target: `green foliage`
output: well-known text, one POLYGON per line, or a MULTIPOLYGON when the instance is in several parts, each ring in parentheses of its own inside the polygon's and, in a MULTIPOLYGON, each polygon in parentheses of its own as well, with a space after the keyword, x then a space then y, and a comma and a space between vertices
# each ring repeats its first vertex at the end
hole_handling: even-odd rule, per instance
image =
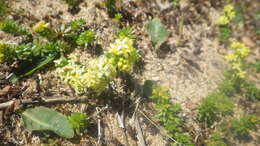
POLYGON ((230 115, 233 113, 234 103, 222 93, 217 92, 209 94, 205 99, 204 98, 198 108, 199 112, 198 113, 198 120, 206 122, 208 125, 209 126, 213 124, 215 122, 219 120, 223 117, 229 115, 230 115))
POLYGON ((147 28, 147 30, 150 36, 151 40, 154 46, 155 45, 162 43, 167 40, 167 37, 168 39, 170 33, 167 30, 165 26, 161 23, 160 19, 156 18, 154 19, 148 23, 147 28))
POLYGON ((67 117, 56 111, 45 107, 35 107, 37 108, 32 108, 25 110, 22 114, 22 118, 26 129, 32 131, 51 131, 60 136, 66 138, 73 138, 74 136, 74 132, 72 126, 69 122, 67 118, 67 117))
POLYGON ((121 29, 120 29, 117 34, 119 38, 120 37, 127 37, 133 39, 137 38, 136 37, 135 33, 134 35, 134 30, 130 27, 125 27, 121 29))
POLYGON ((2 20, 0 23, 0 29, 6 33, 9 33, 15 35, 13 36, 29 35, 30 35, 30 33, 25 27, 21 26, 14 21, 10 19, 4 19, 6 20, 2 20))
POLYGON ((0 1, 0 16, 2 16, 6 14, 8 10, 8 4, 6 2, 2 1, 0 1))
POLYGON ((242 23, 244 23, 243 13, 244 13, 242 8, 240 7, 235 7, 235 11, 236 15, 233 20, 233 22, 237 24, 242 23))
POLYGON ((242 117, 239 119, 234 119, 230 121, 226 121, 221 124, 220 127, 225 135, 230 136, 238 137, 239 138, 244 137, 248 137, 249 135, 249 131, 253 130, 257 127, 255 126, 259 126, 260 122, 260 118, 258 116, 254 115, 249 115, 242 117))
POLYGON ((220 25, 219 28, 219 39, 220 41, 225 43, 226 41, 227 43, 232 33, 232 31, 230 27, 231 26, 225 25, 220 25))
POLYGON ((105 5, 109 14, 112 16, 116 16, 114 15, 117 13, 116 4, 116 0, 106 0, 105 3, 105 5))
POLYGON ((206 145, 209 146, 227 146, 227 145, 224 141, 225 137, 221 131, 215 130, 217 131, 214 131, 206 141, 206 145))
POLYGON ((73 113, 68 117, 69 121, 73 128, 76 134, 78 135, 83 131, 87 124, 87 118, 86 114, 78 112, 77 113, 73 113))
POLYGON ((240 92, 241 88, 241 81, 242 83, 241 79, 238 78, 234 76, 234 73, 230 70, 224 73, 225 78, 218 86, 217 91, 218 89, 219 93, 221 93, 227 96, 227 97, 231 97, 235 95, 235 94, 240 92))
POLYGON ((116 13, 115 16, 115 18, 114 18, 116 22, 118 22, 119 23, 123 17, 124 16, 120 13, 116 13))
POLYGON ((78 19, 76 19, 67 24, 66 23, 66 28, 68 28, 69 32, 77 33, 83 30, 86 24, 86 21, 82 18, 78 19))
POLYGON ((180 0, 172 0, 173 7, 175 8, 179 6, 180 0))
POLYGON ((57 36, 57 35, 54 30, 53 31, 50 27, 49 29, 49 24, 44 22, 45 21, 41 21, 37 23, 33 28, 33 30, 41 36, 47 38, 48 40, 52 40, 56 38, 57 36))
POLYGON ((254 63, 250 64, 250 67, 254 69, 257 73, 260 73, 260 60, 258 61, 257 61, 254 63))
POLYGON ((80 1, 81 0, 61 0, 64 2, 69 5, 74 6, 78 5, 80 1))
POLYGON ((144 87, 144 95, 145 97, 149 97, 155 104, 155 108, 160 111, 159 112, 159 113, 155 115, 158 119, 159 118, 165 128, 168 132, 177 142, 173 143, 172 142, 172 146, 179 146, 183 145, 192 146, 191 137, 188 135, 184 133, 182 126, 184 121, 180 114, 182 110, 180 105, 178 104, 172 104, 170 101, 170 95, 168 89, 164 87, 160 87, 156 82, 149 80, 145 82, 144 87))
POLYGON ((260 32, 260 22, 259 24, 260 20, 260 11, 256 12, 256 14, 254 16, 254 22, 256 26, 255 28, 256 34, 258 34, 259 36, 260 32))
POLYGON ((257 87, 255 82, 251 81, 245 81, 242 86, 243 86, 244 92, 245 92, 245 96, 249 98, 254 99, 260 100, 260 89, 258 88, 257 87))
POLYGON ((9 46, 5 49, 6 51, 6 56, 8 56, 9 60, 20 59, 18 60, 35 61, 35 59, 37 59, 44 58, 51 55, 52 54, 56 54, 59 52, 63 52, 67 50, 68 48, 67 44, 64 42, 59 41, 55 42, 39 43, 36 42, 18 45, 10 45, 6 44, 4 45, 9 46))
POLYGON ((85 30, 86 26, 84 25, 86 25, 86 21, 85 20, 81 18, 82 19, 76 19, 66 24, 62 29, 63 39, 72 45, 77 45, 77 40, 81 34, 85 30))
POLYGON ((80 34, 76 42, 77 44, 77 45, 81 46, 85 46, 86 48, 89 44, 93 44, 95 40, 95 33, 93 31, 89 30, 86 31, 80 34))
POLYGON ((53 60, 59 57, 73 47, 77 47, 77 45, 87 45, 94 42, 95 38, 94 33, 85 28, 86 23, 84 19, 77 19, 70 22, 64 25, 58 29, 53 29, 49 27, 49 24, 42 21, 38 22, 33 28, 34 31, 41 36, 47 38, 46 42, 40 41, 42 38, 35 36, 33 40, 32 34, 29 31, 12 20, 7 19, 0 22, 0 27, 4 32, 11 33, 15 35, 25 35, 30 36, 31 39, 27 40, 27 43, 20 44, 18 45, 0 44, 0 63, 6 61, 10 62, 16 60, 18 61, 18 67, 14 71, 10 81, 15 82, 21 78, 29 75, 53 62, 53 60))

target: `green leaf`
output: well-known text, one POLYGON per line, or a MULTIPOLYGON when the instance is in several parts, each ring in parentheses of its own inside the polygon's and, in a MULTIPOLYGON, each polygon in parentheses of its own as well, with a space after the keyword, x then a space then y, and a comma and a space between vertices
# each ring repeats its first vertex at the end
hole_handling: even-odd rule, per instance
POLYGON ((74 136, 74 132, 72 126, 69 122, 67 118, 67 117, 56 111, 45 107, 38 107, 34 108, 31 108, 26 110, 22 113, 22 117, 26 129, 32 131, 39 131, 46 130, 51 131, 58 135, 62 137, 69 138, 73 138, 74 136))
POLYGON ((73 128, 76 134, 79 135, 83 130, 86 127, 87 123, 87 117, 85 113, 77 112, 76 113, 72 113, 71 116, 68 117, 69 121, 73 128))
POLYGON ((153 44, 153 45, 157 45, 158 43, 162 43, 167 40, 168 37, 170 33, 167 30, 165 26, 161 23, 160 19, 156 18, 149 22, 149 23, 147 27, 147 30, 150 36, 151 40, 153 44))
POLYGON ((48 56, 45 58, 39 61, 36 61, 35 64, 36 65, 30 66, 30 63, 26 61, 21 65, 19 67, 15 73, 11 76, 10 81, 10 82, 14 83, 18 81, 20 79, 24 77, 29 76, 35 72, 36 71, 42 68, 53 61, 56 57, 57 55, 56 53, 54 54, 50 54, 52 55, 48 56))

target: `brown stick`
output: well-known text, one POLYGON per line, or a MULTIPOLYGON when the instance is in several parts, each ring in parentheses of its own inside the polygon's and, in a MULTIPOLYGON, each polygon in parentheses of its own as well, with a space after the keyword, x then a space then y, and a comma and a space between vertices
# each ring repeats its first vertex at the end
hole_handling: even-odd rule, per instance
POLYGON ((13 105, 15 102, 16 101, 13 100, 3 103, 0 104, 0 110, 3 109, 4 109, 13 105))
POLYGON ((18 101, 20 100, 12 100, 7 102, 1 103, 0 104, 0 110, 3 109, 4 109, 11 106, 12 105, 16 102, 18 102, 23 105, 34 104, 49 104, 60 103, 77 102, 83 102, 87 100, 89 98, 85 96, 86 97, 73 97, 75 98, 68 97, 70 98, 66 97, 59 97, 51 98, 45 99, 47 98, 42 98, 39 100, 25 99, 18 101))

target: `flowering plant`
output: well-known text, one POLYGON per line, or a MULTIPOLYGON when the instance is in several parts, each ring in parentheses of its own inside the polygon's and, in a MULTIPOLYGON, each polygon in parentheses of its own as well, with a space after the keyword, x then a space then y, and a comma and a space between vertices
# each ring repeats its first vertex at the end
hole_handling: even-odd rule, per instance
POLYGON ((234 7, 233 6, 229 4, 230 5, 226 5, 224 8, 224 15, 219 17, 218 22, 218 24, 222 25, 226 25, 230 23, 232 21, 236 14, 235 13, 234 7))
POLYGON ((243 44, 238 42, 232 42, 231 47, 234 51, 234 52, 225 56, 225 58, 229 61, 232 66, 232 70, 234 71, 236 76, 242 79, 245 78, 246 73, 245 69, 245 65, 246 61, 245 60, 248 55, 249 57, 250 51, 250 49, 243 44))
POLYGON ((89 61, 88 64, 84 65, 78 62, 76 58, 78 58, 74 54, 70 55, 68 59, 64 58, 60 58, 59 60, 55 61, 58 67, 57 71, 60 77, 67 83, 75 90, 77 94, 85 93, 89 91, 93 91, 98 94, 104 91, 108 84, 116 77, 119 72, 130 72, 132 69, 134 64, 139 57, 138 51, 133 47, 133 41, 128 38, 120 38, 115 41, 115 43, 111 44, 109 49, 107 53, 99 58, 95 59, 89 61))

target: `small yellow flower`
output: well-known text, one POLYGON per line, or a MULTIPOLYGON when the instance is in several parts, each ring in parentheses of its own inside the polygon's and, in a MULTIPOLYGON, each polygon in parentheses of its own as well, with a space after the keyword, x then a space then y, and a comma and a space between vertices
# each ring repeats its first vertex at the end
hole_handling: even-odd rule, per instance
POLYGON ((231 44, 231 48, 234 49, 240 48, 244 48, 247 47, 243 44, 239 42, 232 42, 231 44))
POLYGON ((231 62, 236 61, 237 61, 238 57, 234 54, 229 54, 225 56, 225 59, 231 62))
POLYGON ((218 20, 218 24, 223 25, 225 25, 229 23, 229 21, 228 17, 224 16, 220 16, 218 20))
POLYGON ((246 74, 246 71, 241 71, 243 70, 240 71, 236 74, 239 78, 244 79, 246 74))
POLYGON ((49 24, 50 23, 46 23, 43 21, 41 21, 37 23, 33 28, 34 31, 37 32, 43 32, 44 30, 44 29, 48 28, 49 24))
POLYGON ((230 4, 229 4, 225 6, 224 7, 224 12, 228 13, 229 12, 234 11, 234 6, 230 4))
POLYGON ((231 20, 235 17, 235 12, 233 11, 231 11, 227 13, 227 15, 230 21, 231 20))
POLYGON ((249 48, 240 48, 242 49, 237 49, 236 53, 237 52, 242 58, 248 57, 246 56, 249 56, 250 52, 249 48))
POLYGON ((232 65, 232 69, 239 70, 241 70, 242 65, 239 61, 239 63, 233 63, 232 65))

